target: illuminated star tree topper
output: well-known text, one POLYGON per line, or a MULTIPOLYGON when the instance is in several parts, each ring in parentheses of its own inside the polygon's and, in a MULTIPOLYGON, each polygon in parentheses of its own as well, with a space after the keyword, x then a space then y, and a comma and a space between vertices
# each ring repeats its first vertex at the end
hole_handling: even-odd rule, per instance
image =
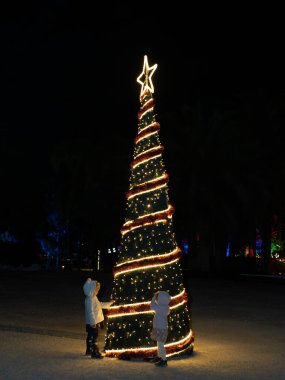
POLYGON ((149 91, 154 94, 154 87, 152 81, 152 76, 157 68, 157 63, 150 67, 148 62, 148 58, 146 54, 144 57, 143 71, 142 72, 137 79, 137 83, 141 84, 141 89, 140 96, 142 96, 145 92, 149 91), (143 80, 140 79, 143 78, 143 80))

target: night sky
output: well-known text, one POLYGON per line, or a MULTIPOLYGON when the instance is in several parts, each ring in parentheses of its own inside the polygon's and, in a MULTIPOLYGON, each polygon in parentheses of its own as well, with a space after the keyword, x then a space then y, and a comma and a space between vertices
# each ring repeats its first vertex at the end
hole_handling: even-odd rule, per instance
MULTIPOLYGON (((178 229, 183 230, 185 216, 178 208, 183 204, 179 187, 182 181, 191 179, 191 173, 184 173, 183 163, 192 158, 187 154, 187 142, 182 142, 184 158, 178 162, 176 154, 180 141, 170 124, 185 109, 199 109, 205 118, 214 106, 219 110, 236 108, 241 114, 245 104, 250 104, 260 110, 273 105, 281 115, 278 120, 284 120, 285 98, 283 44, 284 27, 276 14, 272 15, 264 9, 203 9, 190 5, 188 9, 178 3, 170 5, 134 4, 121 1, 93 5, 79 4, 75 7, 64 1, 51 1, 18 6, 1 13, 1 108, 0 123, 1 171, 1 230, 14 226, 13 220, 18 219, 17 232, 24 220, 34 224, 41 204, 45 213, 46 204, 53 191, 54 181, 51 166, 52 152, 89 141, 89 149, 96 151, 98 177, 97 202, 105 204, 94 217, 105 221, 103 229, 109 229, 107 238, 112 239, 118 233, 124 217, 124 194, 128 186, 129 169, 137 127, 136 115, 139 108, 139 86, 135 80, 141 71, 144 53, 148 55, 150 64, 158 63, 158 69, 154 76, 156 108, 161 127, 161 139, 165 149, 165 161, 171 178, 170 186, 177 210, 178 229)), ((276 133, 277 148, 272 143, 270 155, 277 149, 283 150, 283 136, 279 127, 276 133)), ((252 134, 270 133, 255 121, 252 125, 252 134)), ((240 133, 247 133, 246 126, 240 133)), ((251 125, 247 118, 247 126, 251 125)))

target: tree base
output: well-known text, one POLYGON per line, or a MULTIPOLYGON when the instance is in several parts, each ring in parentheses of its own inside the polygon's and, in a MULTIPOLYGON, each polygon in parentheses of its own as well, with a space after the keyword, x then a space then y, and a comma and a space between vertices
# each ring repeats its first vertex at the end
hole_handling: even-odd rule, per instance
MULTIPOLYGON (((131 349, 133 348, 128 349, 126 348, 122 353, 122 350, 116 352, 116 350, 110 350, 106 349, 106 357, 116 357, 122 360, 138 359, 151 358, 157 355, 157 347, 152 347, 148 349, 144 348, 131 349)), ((193 353, 194 347, 194 334, 191 330, 190 333, 184 341, 170 344, 168 343, 165 348, 166 348, 166 355, 169 357, 175 357, 187 354, 190 355, 193 353)))

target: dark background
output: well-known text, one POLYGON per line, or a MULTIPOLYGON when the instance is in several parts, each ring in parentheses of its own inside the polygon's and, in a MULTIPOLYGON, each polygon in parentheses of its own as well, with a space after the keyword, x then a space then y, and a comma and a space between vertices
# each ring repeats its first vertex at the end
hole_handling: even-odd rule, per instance
POLYGON ((0 169, 1 176, 0 205, 0 232, 9 231, 23 243, 44 237, 52 228, 47 216, 56 212, 65 233, 65 250, 70 252, 70 235, 87 244, 90 250, 119 241, 119 230, 124 220, 125 204, 124 192, 128 190, 129 169, 137 127, 136 115, 139 108, 139 86, 135 81, 141 71, 144 53, 148 55, 150 64, 159 63, 154 79, 157 118, 161 125, 161 141, 165 148, 164 158, 170 177, 170 197, 176 208, 175 225, 178 238, 194 239, 198 232, 210 247, 213 239, 222 252, 229 238, 239 244, 254 240, 256 226, 268 237, 274 216, 283 223, 285 179, 284 156, 284 109, 285 103, 283 46, 284 28, 278 9, 241 7, 233 8, 184 5, 181 1, 167 6, 164 1, 146 4, 120 1, 101 3, 71 3, 65 1, 13 4, 1 12, 1 62, 0 169))

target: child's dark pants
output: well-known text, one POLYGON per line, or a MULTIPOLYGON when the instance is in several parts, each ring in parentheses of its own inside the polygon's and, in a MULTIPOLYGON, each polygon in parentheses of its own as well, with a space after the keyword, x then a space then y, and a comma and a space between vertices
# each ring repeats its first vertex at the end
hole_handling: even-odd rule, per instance
POLYGON ((87 334, 86 343, 86 352, 89 352, 93 354, 99 352, 97 345, 98 331, 98 327, 92 327, 91 325, 87 324, 86 325, 86 330, 87 334))

